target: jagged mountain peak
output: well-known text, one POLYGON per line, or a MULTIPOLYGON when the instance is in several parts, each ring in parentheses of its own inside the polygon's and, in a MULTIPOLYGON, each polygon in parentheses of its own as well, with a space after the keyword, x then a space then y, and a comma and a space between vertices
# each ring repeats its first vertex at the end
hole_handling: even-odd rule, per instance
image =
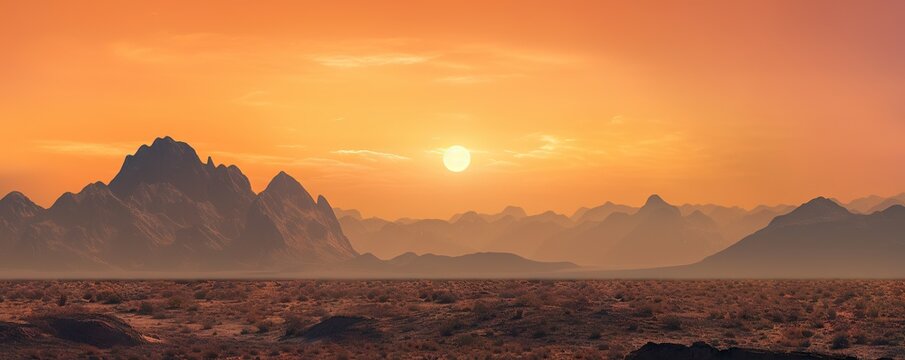
POLYGON ((51 209, 57 209, 89 200, 98 200, 110 198, 116 198, 107 185, 102 182, 98 181, 97 182, 91 183, 82 188, 78 193, 66 192, 57 199, 51 207, 51 209))
POLYGON ((285 195, 289 195, 303 193, 309 198, 311 197, 301 184, 294 178, 285 172, 281 170, 268 184, 264 191, 266 193, 272 193, 285 195))
POLYGON ((853 215, 852 213, 832 200, 821 196, 813 199, 801 205, 786 215, 778 216, 769 224, 778 226, 790 224, 812 223, 819 222, 830 221, 853 215))
POLYGON ((500 214, 506 215, 510 215, 518 217, 523 217, 527 216, 527 213, 522 207, 510 205, 508 206, 507 206, 502 210, 500 214))
POLYGON ((0 201, 0 207, 8 207, 15 206, 19 207, 24 206, 35 207, 39 207, 22 193, 18 191, 11 191, 3 197, 0 201))
POLYGON ((670 206, 668 203, 663 200, 660 196, 656 194, 651 194, 648 198, 643 206, 644 207, 653 207, 666 206, 670 206))
POLYGON ((652 215, 659 216, 667 216, 673 218, 677 218, 681 217, 681 213, 678 207, 669 204, 660 197, 659 195, 653 194, 647 200, 643 206, 639 209, 638 213, 643 219, 652 215))
POLYGON ((12 191, 0 199, 0 218, 10 216, 25 217, 34 215, 43 210, 44 209, 33 202, 21 192, 16 191, 12 191))
POLYGON ((486 222, 484 218, 479 214, 475 211, 469 211, 462 214, 453 222, 457 224, 476 223, 482 223, 486 222))
POLYGON ((196 201, 210 201, 220 207, 228 207, 247 203, 254 195, 247 178, 234 166, 227 167, 223 165, 215 166, 212 158, 208 157, 206 163, 202 163, 194 149, 187 143, 166 136, 157 138, 149 145, 142 145, 135 154, 126 156, 121 169, 110 182, 109 186, 113 193, 124 200, 132 196, 140 184, 151 184, 168 183, 190 198, 196 201))
POLYGON ((155 139, 149 147, 144 145, 136 152, 135 157, 144 156, 158 156, 165 157, 169 161, 174 161, 178 160, 185 161, 194 161, 200 163, 200 159, 194 149, 188 144, 184 142, 178 141, 169 136, 164 136, 155 139))

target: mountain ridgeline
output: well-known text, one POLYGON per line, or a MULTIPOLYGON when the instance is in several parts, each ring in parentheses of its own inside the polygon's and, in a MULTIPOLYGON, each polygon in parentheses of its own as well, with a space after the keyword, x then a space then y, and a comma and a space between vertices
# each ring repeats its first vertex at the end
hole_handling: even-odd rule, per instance
POLYGON ((411 251, 420 253, 431 252, 452 256, 484 251, 491 252, 509 252, 530 258, 546 261, 569 261, 584 265, 623 268, 651 267, 689 264, 725 248, 742 238, 764 227, 775 217, 791 210, 788 206, 759 207, 750 211, 714 205, 693 205, 673 206, 657 195, 651 195, 641 208, 607 202, 601 206, 579 209, 571 218, 550 211, 530 216, 521 208, 510 206, 495 214, 483 214, 472 211, 455 215, 448 220, 432 219, 389 221, 377 218, 363 218, 358 211, 335 209, 345 233, 356 248, 385 258, 411 251))
POLYGON ((727 277, 746 278, 755 277, 790 278, 896 278, 905 276, 905 264, 902 260, 905 255, 905 206, 894 205, 870 214, 856 214, 826 198, 818 197, 802 205, 788 214, 777 217, 766 227, 698 263, 673 271, 667 271, 671 276, 692 277, 727 277))
POLYGON ((120 170, 108 185, 101 182, 90 184, 77 193, 64 193, 49 209, 42 209, 19 192, 12 192, 0 200, 0 255, 5 268, 53 270, 190 270, 295 269, 318 263, 332 263, 352 259, 358 255, 344 235, 328 201, 321 196, 315 201, 302 185, 286 173, 280 172, 260 194, 254 193, 246 177, 237 166, 216 165, 210 157, 203 163, 189 144, 166 137, 156 139, 150 146, 142 145, 135 154, 127 156, 120 170))
POLYGON ((905 277, 905 194, 887 198, 873 196, 854 200, 843 207, 838 201, 820 197, 799 206, 760 206, 750 210, 714 205, 672 205, 657 195, 650 196, 641 208, 608 202, 593 208, 581 208, 571 217, 549 211, 529 216, 522 208, 511 206, 494 215, 468 211, 447 219, 401 219, 394 221, 362 217, 360 211, 334 209, 322 195, 315 198, 294 178, 282 171, 258 194, 238 167, 215 164, 209 156, 203 163, 191 146, 165 136, 127 156, 120 170, 109 183, 94 182, 77 193, 64 193, 46 210, 15 190, 0 199, 0 275, 31 272, 119 274, 160 273, 200 274, 214 272, 241 277, 252 273, 326 277, 571 277, 720 278, 905 277), (593 266, 581 270, 574 263, 593 266))

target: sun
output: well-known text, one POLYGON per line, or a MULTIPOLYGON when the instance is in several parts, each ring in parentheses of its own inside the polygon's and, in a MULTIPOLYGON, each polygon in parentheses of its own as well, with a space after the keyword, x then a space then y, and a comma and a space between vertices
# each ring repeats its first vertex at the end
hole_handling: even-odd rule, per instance
POLYGON ((467 169, 470 165, 471 157, 469 150, 462 146, 455 145, 446 149, 443 156, 443 163, 447 169, 453 172, 461 172, 467 169))

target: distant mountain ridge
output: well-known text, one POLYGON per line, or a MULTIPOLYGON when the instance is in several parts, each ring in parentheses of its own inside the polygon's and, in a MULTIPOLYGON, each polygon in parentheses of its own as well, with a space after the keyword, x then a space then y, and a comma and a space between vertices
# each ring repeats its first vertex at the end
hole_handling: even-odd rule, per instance
POLYGON ((801 205, 788 214, 776 217, 769 225, 727 248, 690 265, 645 269, 581 274, 587 277, 656 278, 898 278, 905 277, 905 210, 905 206, 895 205, 871 214, 859 214, 851 212, 834 201, 819 196, 801 205))
MULTIPOLYGON (((872 196, 841 205, 833 199, 818 197, 799 206, 759 206, 751 210, 715 205, 671 205, 658 195, 651 195, 641 208, 611 203, 579 210, 570 217, 550 211, 531 215, 512 205, 493 215, 467 211, 448 219, 401 219, 394 221, 363 217, 357 210, 333 208, 324 196, 313 197, 297 180, 282 171, 258 194, 238 167, 215 164, 209 156, 204 163, 190 145, 164 136, 130 154, 109 184, 95 181, 76 193, 65 192, 46 210, 15 190, 0 198, 0 270, 95 271, 103 275, 115 271, 258 271, 295 274, 303 272, 341 276, 397 276, 457 277, 551 276, 576 269, 574 263, 615 268, 651 267, 621 274, 648 277, 905 277, 905 205, 905 194, 887 198, 872 196)), ((574 276, 595 276, 589 272, 574 276)))
POLYGON ((448 220, 434 219, 403 219, 391 221, 374 217, 362 218, 359 212, 346 209, 335 209, 343 230, 356 248, 364 252, 371 252, 383 258, 391 258, 407 252, 440 254, 454 256, 477 252, 509 252, 533 259, 549 261, 571 261, 582 265, 621 266, 669 265, 694 262, 727 246, 767 225, 776 216, 792 210, 791 206, 760 206, 751 210, 715 205, 684 205, 675 208, 658 196, 651 196, 644 213, 663 211, 661 218, 686 218, 672 224, 685 223, 681 230, 674 226, 655 235, 656 229, 665 225, 653 220, 635 224, 639 219, 651 217, 643 214, 636 217, 641 208, 608 202, 596 207, 582 208, 569 217, 551 211, 529 216, 521 207, 509 206, 498 213, 485 214, 472 211, 456 214, 448 220), (688 253, 673 260, 650 260, 655 254, 649 251, 633 252, 627 248, 630 242, 652 246, 658 241, 670 242, 673 237, 677 244, 696 242, 711 244, 688 250, 681 248, 671 255, 688 253), (618 238, 625 236, 632 229, 636 229, 630 240, 621 246, 628 256, 613 258, 611 245, 621 242, 618 238))
POLYGON ((682 270, 692 274, 704 274, 737 277, 895 277, 905 276, 905 263, 901 262, 905 254, 905 207, 897 205, 867 215, 852 213, 827 198, 818 197, 802 205, 787 215, 777 217, 769 225, 726 249, 682 270))
POLYGON ((642 207, 632 214, 617 212, 598 222, 587 222, 547 239, 537 251, 537 258, 546 260, 556 259, 566 259, 581 264, 591 264, 618 267, 637 267, 675 265, 697 261, 705 256, 718 250, 723 241, 713 220, 698 210, 684 217, 678 208, 667 203, 659 195, 651 195, 642 207))
POLYGON ((295 268, 318 263, 345 261, 358 255, 344 235, 327 200, 320 196, 316 203, 296 180, 281 171, 262 193, 254 194, 248 180, 237 166, 215 165, 210 157, 203 164, 194 150, 186 143, 164 137, 155 139, 151 145, 142 145, 135 154, 127 156, 120 170, 108 185, 101 182, 92 183, 77 193, 65 193, 48 209, 40 208, 18 192, 10 193, 0 201, 0 243, 5 249, 2 260, 6 268, 161 270, 185 269, 190 270, 295 268))

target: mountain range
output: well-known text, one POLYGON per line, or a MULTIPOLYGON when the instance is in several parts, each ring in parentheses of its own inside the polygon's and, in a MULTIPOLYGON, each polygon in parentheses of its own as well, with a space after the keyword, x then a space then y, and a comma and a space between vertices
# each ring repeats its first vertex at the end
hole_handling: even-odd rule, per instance
POLYGON ((126 157, 120 170, 108 184, 97 182, 87 185, 77 193, 64 193, 46 210, 19 192, 12 192, 0 199, 0 269, 8 273, 22 270, 64 273, 98 271, 107 276, 132 272, 161 272, 189 274, 220 272, 240 274, 244 271, 295 273, 299 271, 368 276, 404 273, 410 276, 438 276, 437 270, 464 275, 480 272, 509 273, 534 273, 573 268, 573 264, 536 262, 510 254, 486 253, 455 257, 409 254, 383 261, 370 254, 360 255, 348 240, 327 199, 321 195, 315 200, 296 179, 284 172, 278 173, 260 193, 254 193, 247 178, 237 166, 216 165, 210 157, 203 163, 191 145, 164 136, 126 157))
POLYGON ((532 215, 512 205, 495 214, 465 212, 446 219, 398 219, 364 218, 358 210, 333 208, 324 196, 313 197, 294 177, 280 171, 259 194, 253 191, 247 178, 237 166, 202 162, 192 146, 165 136, 125 157, 122 167, 109 183, 90 183, 79 192, 62 194, 48 209, 40 206, 14 190, 0 200, 0 274, 23 270, 55 272, 94 271, 110 276, 116 272, 180 272, 190 274, 251 271, 329 277, 564 277, 905 277, 901 260, 905 250, 905 194, 887 198, 872 196, 841 204, 836 200, 820 197, 798 206, 759 206, 750 210, 714 205, 672 205, 654 194, 640 207, 611 203, 580 209, 570 216, 549 211, 532 215))
POLYGON ((509 206, 494 214, 485 214, 472 211, 454 215, 449 219, 409 219, 394 221, 377 218, 363 218, 359 211, 339 209, 335 210, 344 231, 356 248, 383 257, 392 257, 407 252, 425 253, 430 252, 453 256, 482 251, 514 253, 529 258, 547 261, 567 261, 589 266, 622 267, 666 266, 691 263, 726 247, 765 226, 776 216, 792 210, 792 206, 760 206, 749 211, 740 208, 715 205, 684 205, 677 207, 669 204, 657 195, 651 195, 641 208, 609 202, 592 208, 581 208, 570 217, 550 211, 530 216, 521 207, 509 206))
POLYGON ((187 269, 196 270, 250 268, 291 268, 317 262, 348 260, 358 255, 343 234, 327 200, 319 196, 316 202, 297 181, 285 173, 280 172, 260 194, 254 193, 246 176, 235 166, 215 165, 210 157, 204 163, 188 144, 165 137, 139 148, 135 154, 127 156, 120 170, 108 185, 101 182, 91 183, 77 193, 64 193, 47 210, 40 207, 18 192, 10 193, 0 201, 0 231, 2 235, 4 265, 14 268, 73 269, 187 269))
POLYGON ((584 274, 591 277, 693 278, 905 278, 905 264, 902 260, 905 255, 905 206, 893 205, 883 210, 867 214, 854 213, 827 198, 818 197, 798 207, 788 214, 776 217, 764 228, 746 237, 729 247, 693 264, 682 266, 617 272, 584 274))

